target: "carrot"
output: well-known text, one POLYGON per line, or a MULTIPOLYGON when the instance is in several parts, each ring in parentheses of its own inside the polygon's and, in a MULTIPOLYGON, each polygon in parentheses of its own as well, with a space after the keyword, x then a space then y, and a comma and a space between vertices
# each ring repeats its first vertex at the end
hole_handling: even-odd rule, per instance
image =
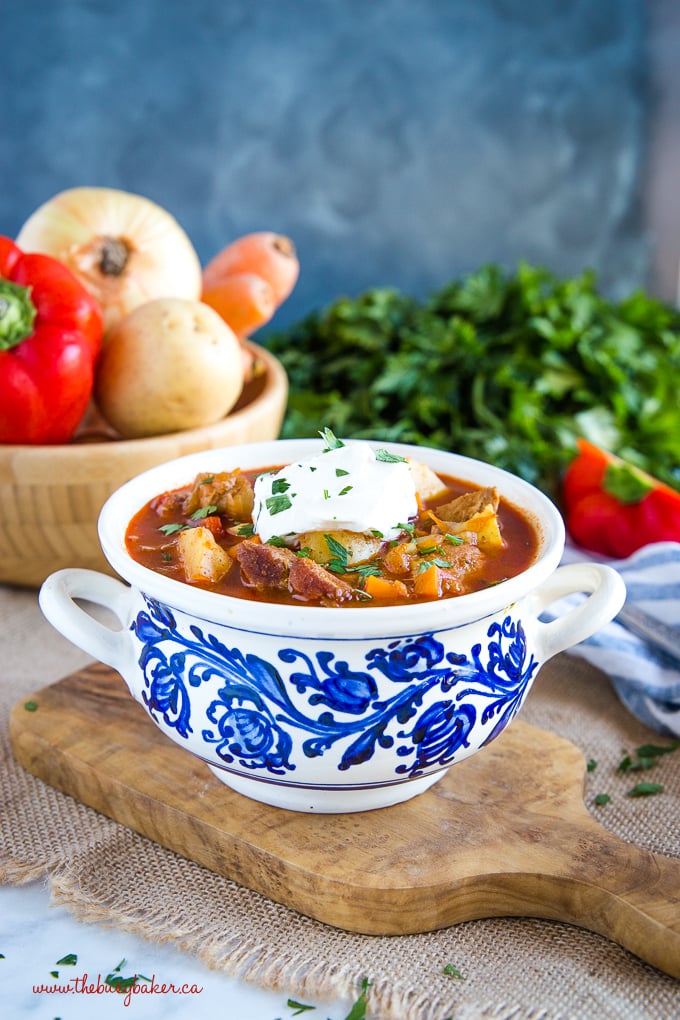
POLYGON ((231 328, 239 338, 247 337, 271 319, 278 305, 272 288, 262 277, 250 272, 240 272, 214 279, 212 282, 204 282, 201 300, 215 310, 231 328))
POLYGON ((299 275, 299 262, 293 242, 286 236, 272 232, 262 231, 243 235, 223 248, 206 266, 203 272, 203 286, 207 289, 237 273, 255 273, 268 283, 272 289, 277 307, 291 294, 299 275))
POLYGON ((364 591, 374 599, 383 600, 389 600, 406 598, 408 594, 406 586, 400 581, 387 579, 373 575, 366 576, 364 591))
POLYGON ((417 595, 432 599, 440 597, 442 592, 440 572, 439 568, 433 564, 417 576, 414 586, 414 591, 417 595))

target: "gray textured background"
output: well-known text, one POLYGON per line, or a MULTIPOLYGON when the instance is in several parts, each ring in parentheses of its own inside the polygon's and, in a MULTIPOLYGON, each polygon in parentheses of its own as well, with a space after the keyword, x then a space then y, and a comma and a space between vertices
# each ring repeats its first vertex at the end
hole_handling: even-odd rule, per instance
POLYGON ((299 286, 274 321, 281 326, 340 295, 387 283, 420 295, 488 260, 512 266, 524 258, 570 274, 592 265, 608 291, 621 293, 648 282, 652 261, 643 198, 655 96, 650 86, 648 5, 637 0, 197 0, 1 0, 3 42, 0 81, 3 109, 0 154, 0 231, 13 236, 36 206, 63 188, 86 184, 112 186, 147 195, 169 209, 188 231, 203 262, 240 233, 266 228, 290 234, 298 247, 302 268, 299 286))

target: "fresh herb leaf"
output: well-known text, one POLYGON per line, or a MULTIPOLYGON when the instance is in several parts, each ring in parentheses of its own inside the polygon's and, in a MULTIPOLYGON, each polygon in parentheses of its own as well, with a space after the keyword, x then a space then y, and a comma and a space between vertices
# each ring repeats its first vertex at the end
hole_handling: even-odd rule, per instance
POLYGON ((173 534, 187 529, 188 525, 185 523, 172 523, 160 526, 158 530, 168 537, 173 534))
POLYGON ((319 435, 324 439, 326 446, 322 452, 328 452, 333 449, 337 449, 343 447, 345 444, 337 438, 330 428, 326 427, 319 431, 319 435))
POLYGON ((292 505, 291 499, 286 494, 277 494, 265 499, 265 504, 271 515, 275 515, 289 509, 292 505))
POLYGON ((335 473, 336 477, 343 477, 349 475, 350 473, 349 471, 344 469, 338 468, 336 466, 335 473))
POLYGON ((269 537, 265 544, 275 547, 280 548, 285 547, 286 543, 284 539, 280 536, 274 536, 269 537))
POLYGON ((598 762, 593 759, 589 759, 587 763, 587 772, 593 772, 597 768, 598 762))
POLYGON ((255 532, 254 526, 251 524, 241 524, 236 529, 236 534, 240 537, 251 537, 255 532))
POLYGON ((362 981, 361 992, 344 1020, 365 1020, 367 1007, 367 992, 371 982, 365 977, 362 981))
POLYGON ((340 489, 339 495, 341 496, 347 494, 351 491, 352 491, 353 487, 352 485, 346 485, 341 491, 340 489))
POLYGON ((671 753, 680 747, 680 741, 674 741, 668 745, 657 745, 649 744, 643 745, 637 748, 633 755, 626 753, 617 766, 617 771, 623 772, 647 770, 653 767, 657 764, 660 757, 666 754, 671 753))
POLYGON ((608 793, 600 793, 595 795, 594 800, 594 804, 598 806, 603 806, 610 802, 611 798, 608 793))
POLYGON ((325 533, 324 537, 331 556, 330 560, 326 565, 329 570, 336 573, 346 573, 348 569, 348 563, 349 553, 346 547, 331 535, 325 533))
POLYGON ((287 329, 267 337, 267 348, 281 359, 289 379, 289 396, 281 437, 306 437, 317 432, 319 420, 343 436, 439 447, 495 463, 557 495, 563 470, 574 455, 578 435, 603 446, 675 488, 680 488, 680 432, 677 428, 677 394, 680 390, 680 310, 639 291, 622 300, 609 299, 600 292, 593 272, 562 278, 541 267, 521 263, 512 271, 493 264, 452 280, 421 300, 391 288, 372 288, 354 298, 342 297, 287 329))
POLYGON ((202 479, 200 483, 202 485, 206 485, 210 484, 214 481, 215 477, 215 475, 209 475, 202 479))
POLYGON ((316 1009, 316 1006, 300 1003, 293 999, 289 998, 287 1001, 287 1006, 295 1011, 291 1015, 296 1016, 308 1011, 316 1009))
POLYGON ((71 953, 66 955, 57 961, 57 966, 61 965, 66 966, 74 966, 77 964, 78 958, 76 954, 71 953))
POLYGON ((648 744, 640 746, 636 749, 636 753, 639 757, 647 759, 655 757, 659 757, 672 752, 680 748, 680 741, 677 740, 668 745, 656 745, 648 744))
POLYGON ((387 463, 407 463, 407 458, 391 453, 385 449, 381 448, 376 450, 375 455, 375 461, 387 463))
POLYGON ((465 540, 459 536, 447 533, 443 535, 443 539, 449 542, 454 545, 460 545, 465 544, 465 540))
POLYGON ((33 712, 37 711, 38 707, 38 703, 32 700, 28 700, 30 701, 25 702, 23 707, 26 711, 33 712))
POLYGON ((369 563, 359 564, 346 568, 346 572, 359 575, 359 576, 364 578, 370 576, 380 576, 382 572, 380 565, 374 562, 367 562, 369 563))
POLYGON ((658 794, 663 792, 664 788, 663 784, 651 782, 641 782, 626 793, 631 797, 640 797, 658 794))
POLYGON ((444 967, 442 972, 447 975, 452 976, 459 979, 463 979, 463 975, 460 971, 454 964, 448 963, 444 967))
POLYGON ((196 521, 204 519, 207 517, 214 515, 218 508, 216 505, 207 505, 209 506, 202 507, 193 512, 190 516, 190 520, 196 521))
POLYGON ((272 494, 278 494, 286 492, 290 487, 290 483, 284 478, 280 478, 282 479, 277 479, 272 482, 272 494))

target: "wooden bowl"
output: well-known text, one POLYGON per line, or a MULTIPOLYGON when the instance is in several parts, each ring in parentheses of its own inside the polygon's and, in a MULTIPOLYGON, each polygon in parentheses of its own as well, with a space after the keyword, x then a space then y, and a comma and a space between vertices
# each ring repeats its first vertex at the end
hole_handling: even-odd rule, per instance
POLYGON ((264 349, 251 343, 259 370, 245 387, 235 407, 224 419, 213 425, 151 438, 123 440, 101 429, 84 429, 72 443, 56 446, 0 445, 0 583, 26 587, 39 587, 49 574, 64 567, 79 566, 114 573, 101 552, 96 525, 102 505, 115 489, 142 471, 182 455, 207 449, 278 438, 285 410, 288 391, 287 376, 280 362, 264 349))

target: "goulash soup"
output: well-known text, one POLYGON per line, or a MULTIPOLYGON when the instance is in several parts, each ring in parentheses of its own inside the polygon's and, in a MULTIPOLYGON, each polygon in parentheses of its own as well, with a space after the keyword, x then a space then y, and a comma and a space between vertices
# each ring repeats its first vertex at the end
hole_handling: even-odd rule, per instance
POLYGON ((536 557, 538 538, 532 523, 494 488, 477 488, 461 480, 436 474, 426 465, 359 442, 343 442, 324 429, 325 449, 319 454, 287 466, 199 474, 190 485, 155 496, 134 516, 126 532, 126 546, 132 558, 154 571, 208 590, 250 600, 329 606, 397 605, 453 597, 483 589, 524 571, 536 557))

